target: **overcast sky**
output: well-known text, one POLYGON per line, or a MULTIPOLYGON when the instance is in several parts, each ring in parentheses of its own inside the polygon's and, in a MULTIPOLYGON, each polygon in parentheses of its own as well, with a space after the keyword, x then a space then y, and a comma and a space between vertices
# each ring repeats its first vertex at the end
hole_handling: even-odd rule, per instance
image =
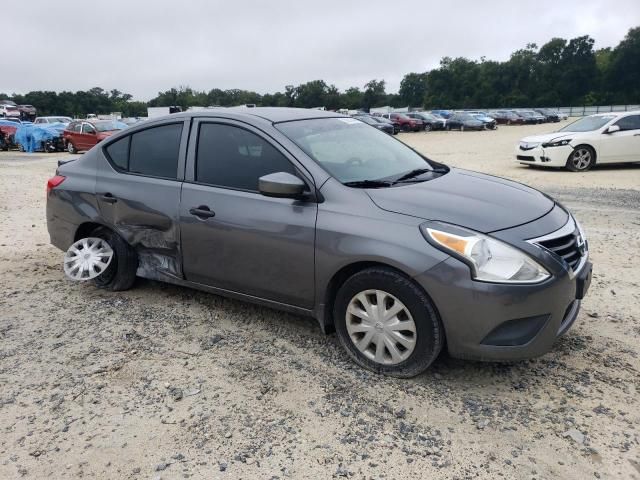
POLYGON ((187 85, 198 90, 241 88, 261 93, 283 91, 284 86, 321 78, 343 90, 351 86, 361 87, 372 78, 387 80, 387 91, 396 92, 404 73, 425 71, 437 66, 443 56, 506 60, 511 52, 533 41, 540 45, 555 36, 566 38, 589 34, 596 40, 596 48, 616 45, 630 28, 640 25, 640 0, 591 1, 587 0, 486 1, 354 0, 252 0, 117 0, 99 1, 53 0, 2 0, 3 45, 0 72, 0 92, 23 93, 33 90, 83 90, 96 86, 124 91, 143 101, 172 86, 187 85))

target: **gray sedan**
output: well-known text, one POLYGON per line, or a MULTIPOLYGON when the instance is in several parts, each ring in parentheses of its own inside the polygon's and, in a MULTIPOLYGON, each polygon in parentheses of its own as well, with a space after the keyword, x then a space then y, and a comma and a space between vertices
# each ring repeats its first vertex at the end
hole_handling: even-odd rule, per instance
POLYGON ((411 377, 425 370, 445 347, 452 356, 485 360, 523 359, 546 353, 574 321, 590 283, 591 269, 584 233, 571 213, 549 197, 521 184, 444 165, 425 158, 401 142, 360 121, 334 113, 300 109, 254 108, 178 114, 137 124, 104 140, 81 157, 62 163, 47 187, 47 222, 52 244, 66 252, 64 266, 71 279, 91 279, 97 287, 114 291, 132 288, 137 276, 164 281, 315 317, 325 333, 335 330, 347 353, 362 367, 398 377, 411 377))

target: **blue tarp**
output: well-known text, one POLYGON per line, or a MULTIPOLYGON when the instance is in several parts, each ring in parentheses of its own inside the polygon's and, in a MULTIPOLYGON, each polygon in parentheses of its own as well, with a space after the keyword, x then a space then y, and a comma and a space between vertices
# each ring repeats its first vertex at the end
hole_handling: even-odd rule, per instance
POLYGON ((65 124, 61 123, 47 124, 27 124, 23 123, 18 125, 15 136, 15 143, 20 144, 24 151, 31 153, 41 149, 43 142, 61 137, 62 133, 65 128, 65 124))

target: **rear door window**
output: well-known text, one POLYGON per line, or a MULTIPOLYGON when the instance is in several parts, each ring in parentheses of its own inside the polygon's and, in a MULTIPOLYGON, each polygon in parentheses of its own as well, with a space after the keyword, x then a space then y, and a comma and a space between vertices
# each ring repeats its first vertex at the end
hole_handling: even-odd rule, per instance
MULTIPOLYGON (((131 135, 129 152, 128 171, 132 173, 163 178, 176 179, 180 145, 183 123, 154 127, 140 131, 131 135)), ((119 148, 124 149, 124 145, 119 148)))

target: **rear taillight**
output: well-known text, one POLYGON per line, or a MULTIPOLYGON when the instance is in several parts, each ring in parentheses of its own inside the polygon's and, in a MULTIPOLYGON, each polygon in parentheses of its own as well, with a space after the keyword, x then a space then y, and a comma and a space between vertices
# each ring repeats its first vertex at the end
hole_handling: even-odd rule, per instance
POLYGON ((48 180, 47 185, 47 195, 54 188, 60 185, 66 178, 65 176, 56 175, 48 180))

